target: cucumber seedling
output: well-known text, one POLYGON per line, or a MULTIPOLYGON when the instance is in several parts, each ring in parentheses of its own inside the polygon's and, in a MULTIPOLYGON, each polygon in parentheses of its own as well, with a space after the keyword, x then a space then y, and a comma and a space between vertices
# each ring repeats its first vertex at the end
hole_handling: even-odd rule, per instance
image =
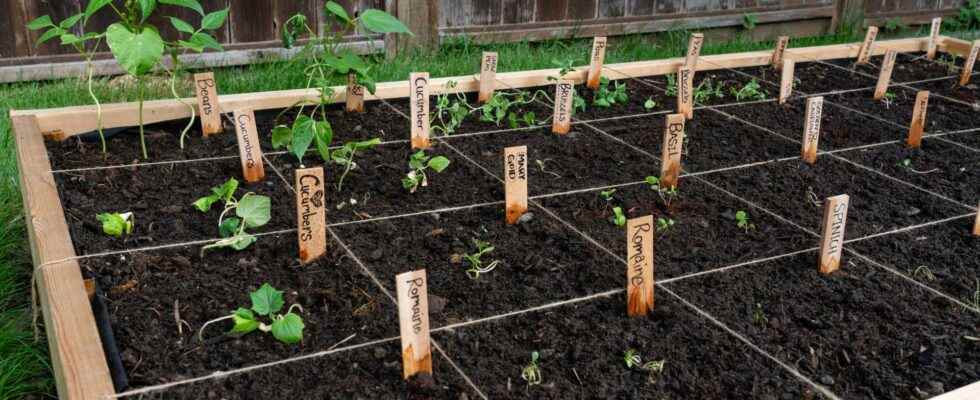
POLYGON ((476 252, 471 254, 465 254, 463 257, 469 265, 469 269, 465 270, 467 274, 471 279, 475 280, 479 278, 481 274, 488 273, 495 269, 500 264, 500 260, 493 260, 487 264, 482 260, 482 256, 489 254, 496 249, 488 242, 473 238, 473 243, 476 248, 476 252))
POLYGON ((134 215, 131 211, 124 213, 100 213, 95 217, 101 222, 103 233, 109 236, 116 237, 121 237, 132 233, 134 226, 134 215))
POLYGON ((522 369, 521 375, 522 379, 526 381, 528 386, 539 385, 542 381, 542 376, 539 364, 539 353, 535 351, 531 353, 531 360, 529 364, 522 369))
POLYGON ((746 211, 742 210, 738 210, 735 214, 736 225, 747 232, 756 228, 756 227, 749 219, 749 215, 746 211))
POLYGON ((358 141, 345 143, 341 148, 334 150, 331 154, 331 159, 337 164, 344 167, 344 171, 338 180, 337 187, 338 192, 342 190, 342 186, 345 178, 351 170, 357 169, 357 165, 355 161, 355 157, 358 151, 371 149, 380 144, 381 142, 380 138, 374 138, 364 141, 358 141))
POLYGON ((423 149, 411 155, 409 161, 409 166, 410 170, 402 180, 403 187, 413 193, 420 187, 426 187, 428 183, 427 175, 426 171, 430 169, 436 173, 440 173, 448 167, 450 163, 449 159, 443 156, 429 157, 423 149))
POLYGON ((201 252, 202 256, 208 250, 219 248, 232 248, 239 251, 248 247, 256 241, 256 237, 246 232, 246 228, 258 228, 268 223, 271 218, 271 201, 269 197, 259 195, 249 192, 237 199, 234 197, 240 183, 236 179, 231 178, 223 184, 210 189, 212 193, 193 202, 193 206, 200 211, 206 213, 211 209, 212 205, 220 201, 224 202, 224 207, 218 219, 218 228, 222 239, 212 244, 202 247, 201 252), (233 218, 227 215, 232 211, 236 214, 233 218))
POLYGON ((232 319, 234 324, 229 334, 244 335, 257 330, 263 332, 272 334, 275 339, 287 344, 295 344, 302 341, 305 325, 302 318, 298 314, 293 312, 294 308, 303 311, 301 305, 293 304, 287 309, 285 314, 279 314, 285 304, 282 291, 277 290, 268 283, 264 283, 258 290, 250 293, 251 308, 240 307, 230 315, 219 318, 206 322, 201 328, 198 333, 199 340, 203 341, 203 331, 210 324, 224 320, 232 319))

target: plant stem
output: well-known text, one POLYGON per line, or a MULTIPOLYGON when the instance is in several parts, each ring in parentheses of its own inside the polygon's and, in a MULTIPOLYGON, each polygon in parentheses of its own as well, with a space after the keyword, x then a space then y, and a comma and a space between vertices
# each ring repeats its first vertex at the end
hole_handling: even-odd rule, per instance
POLYGON ((339 179, 337 187, 339 193, 342 189, 342 185, 344 180, 346 176, 352 168, 354 161, 356 151, 356 147, 351 150, 351 152, 348 158, 346 167, 344 171, 339 179))
POLYGON ((143 121, 144 91, 144 86, 143 77, 137 78, 138 91, 139 113, 138 117, 139 119, 139 128, 140 138, 142 153, 144 159, 148 159, 148 157, 145 139, 144 125, 143 121))
POLYGON ((89 94, 95 103, 97 110, 97 128, 99 135, 103 154, 107 154, 107 145, 103 130, 102 109, 101 105, 93 90, 93 77, 94 69, 92 65, 91 58, 88 58, 86 64, 87 73, 88 77, 87 86, 89 94))
POLYGON ((171 75, 171 92, 175 99, 182 104, 188 107, 191 115, 189 122, 182 131, 180 137, 180 147, 183 151, 185 147, 185 139, 187 134, 192 127, 196 117, 195 107, 188 103, 184 102, 182 98, 178 94, 176 90, 176 79, 179 72, 176 62, 178 62, 175 56, 175 65, 171 75))

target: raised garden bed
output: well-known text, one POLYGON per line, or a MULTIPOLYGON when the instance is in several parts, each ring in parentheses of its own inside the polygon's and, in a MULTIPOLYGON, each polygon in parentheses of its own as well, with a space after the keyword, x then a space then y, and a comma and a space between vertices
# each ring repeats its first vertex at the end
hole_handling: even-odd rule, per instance
MULTIPOLYGON (((602 74, 625 88, 627 98, 606 108, 593 105, 598 92, 578 86, 587 108, 574 114, 568 135, 551 133, 551 106, 542 97, 514 106, 515 120, 486 120, 475 110, 453 126, 452 135, 434 136, 427 155, 447 157, 449 165, 412 192, 403 186, 411 149, 407 82, 380 84, 363 113, 346 113, 341 105, 326 107, 336 144, 379 137, 382 143, 358 153, 356 169, 322 161, 312 149, 302 161, 274 146, 271 132, 278 123, 291 124, 297 114, 278 110, 312 94, 308 91, 220 98, 225 111, 255 107, 266 178, 245 184, 234 133, 203 138, 195 126, 184 150, 177 150, 185 109, 167 102, 150 103, 149 157, 141 159, 130 105, 112 105, 106 112, 110 152, 105 157, 87 129, 95 115, 90 109, 13 112, 23 187, 42 303, 61 395, 67 398, 271 398, 275 397, 428 398, 929 398, 980 380, 979 238, 970 234, 980 196, 980 136, 974 112, 964 100, 974 87, 940 91, 930 101, 925 137, 919 150, 904 147, 916 89, 949 84, 949 66, 920 58, 926 39, 878 42, 870 64, 851 69, 858 48, 849 45, 789 49, 785 56, 797 59, 795 96, 779 105, 779 72, 769 67, 768 52, 702 57, 693 85, 709 82, 719 95, 704 95, 687 124, 678 192, 661 192, 646 178, 660 176, 665 121, 678 105, 666 76, 682 64, 680 59, 607 65, 602 74), (434 373, 403 381, 395 274, 426 268, 434 373), (258 241, 242 250, 201 248, 217 241, 220 206, 201 213, 191 204, 231 177, 243 181, 239 190, 270 198, 270 221, 249 231, 258 241), (655 234, 656 306, 647 317, 627 318, 624 281, 627 244, 615 210, 630 218, 652 215, 658 226, 655 234), (290 345, 265 334, 228 335, 232 320, 216 320, 250 303, 250 293, 268 284, 282 291, 285 305, 298 304, 305 325, 302 341, 290 345), (323 166, 327 220, 326 255, 302 265, 297 250, 296 169, 323 166), (842 269, 826 276, 816 270, 824 198, 850 195, 842 269), (504 148, 527 145, 529 209, 514 226, 504 222, 504 148), (825 94, 817 163, 800 162, 806 96, 825 94), (886 47, 903 51, 891 90, 898 95, 887 105, 871 100, 878 60, 886 47), (125 211, 136 213, 134 232, 119 238, 105 236, 95 214, 125 211), (481 257, 494 267, 473 276, 467 269, 480 242, 494 246, 481 257), (91 279, 106 313, 92 311, 82 280, 91 279), (104 353, 95 314, 114 336, 104 353), (113 388, 108 363, 118 361, 111 373, 126 377, 126 386, 113 388), (542 379, 533 385, 522 370, 536 364, 542 379), (754 82, 759 88, 751 98, 733 94, 754 82)), ((551 70, 498 74, 498 89, 508 96, 555 94, 551 70)), ((430 111, 440 110, 439 96, 476 105, 474 77, 432 79, 430 111)), ((943 37, 941 50, 962 55, 964 43, 943 37)), ((582 84, 586 68, 579 68, 563 77, 582 84)))

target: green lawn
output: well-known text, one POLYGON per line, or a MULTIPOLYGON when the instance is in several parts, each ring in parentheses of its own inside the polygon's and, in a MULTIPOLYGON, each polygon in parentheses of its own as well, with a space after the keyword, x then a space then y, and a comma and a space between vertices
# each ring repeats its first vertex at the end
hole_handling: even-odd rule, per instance
MULTIPOLYGON (((52 395, 54 390, 48 364, 47 348, 44 340, 34 343, 29 304, 30 261, 17 178, 17 170, 8 114, 9 109, 33 109, 88 104, 88 94, 82 81, 71 79, 58 81, 0 85, 0 205, 0 298, 0 399, 20 398, 29 395, 52 395)), ((411 71, 428 71, 433 77, 477 74, 481 51, 490 50, 499 52, 499 71, 514 71, 554 67, 551 60, 575 55, 575 65, 586 65, 590 52, 591 40, 574 40, 480 46, 464 40, 454 40, 442 47, 435 56, 409 57, 382 63, 376 73, 378 81, 404 80, 411 71)), ((278 62, 215 71, 223 94, 302 88, 306 82, 299 63, 278 62)), ((607 52, 608 63, 666 58, 682 55, 686 48, 687 34, 683 32, 669 32, 653 36, 631 36, 614 38, 607 52)), ((135 100, 135 91, 106 79, 99 79, 95 91, 103 103, 135 100)), ((741 40, 725 43, 711 43, 710 36, 701 53, 713 54, 773 48, 773 42, 749 42, 741 40)), ((794 39, 789 46, 796 47, 859 41, 861 35, 843 34, 813 38, 794 39)), ((158 85, 149 89, 147 98, 169 98, 169 88, 158 85)), ((181 95, 193 96, 186 84, 181 95)))

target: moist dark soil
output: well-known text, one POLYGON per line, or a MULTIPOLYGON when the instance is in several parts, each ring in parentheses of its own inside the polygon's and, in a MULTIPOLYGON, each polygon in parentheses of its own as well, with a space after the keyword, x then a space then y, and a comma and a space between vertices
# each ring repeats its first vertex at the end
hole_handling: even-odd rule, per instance
MULTIPOLYGON (((245 251, 216 250, 202 257, 199 246, 194 246, 84 259, 80 263, 86 276, 94 277, 105 292, 113 328, 131 386, 139 387, 207 375, 217 370, 227 370, 325 350, 351 335, 357 335, 344 345, 348 345, 398 336, 395 306, 347 256, 336 242, 328 242, 328 254, 314 263, 300 266, 296 259, 297 239, 294 234, 261 237, 245 251), (229 320, 212 324, 203 332, 204 342, 196 336, 207 321, 231 314, 239 307, 251 307, 249 293, 259 288, 265 282, 284 292, 285 306, 282 310, 299 303, 305 326, 303 342, 295 345, 282 344, 269 335, 258 331, 239 337, 225 335, 234 324, 229 320), (186 324, 178 325, 174 310, 186 324)), ((391 362, 400 363, 400 352, 392 352, 376 359, 377 366, 391 362)))
POLYGON ((807 253, 777 261, 667 284, 669 288, 720 319, 722 323, 740 332, 763 349, 844 398, 865 399, 918 399, 927 398, 974 382, 980 374, 980 354, 977 342, 966 340, 963 336, 978 336, 980 321, 975 314, 964 312, 949 302, 881 268, 869 265, 847 252, 841 269, 828 277, 816 271, 816 253, 807 253))
MULTIPOLYGON (((101 153, 101 144, 97 133, 73 137, 60 142, 48 140, 46 146, 54 170, 165 161, 188 160, 223 156, 238 157, 238 146, 234 128, 230 122, 230 112, 223 120, 224 132, 204 138, 200 129, 200 122, 196 121, 187 135, 184 149, 180 149, 180 134, 189 120, 181 120, 145 126, 148 159, 142 159, 138 127, 124 128, 113 134, 107 136, 107 154, 101 153)), ((346 113, 343 104, 331 105, 326 108, 326 117, 333 129, 335 145, 341 145, 347 141, 364 140, 377 137, 383 140, 408 140, 409 124, 387 105, 379 102, 366 102, 364 113, 346 113)), ((282 110, 256 111, 256 122, 262 150, 267 153, 273 151, 271 143, 271 131, 277 124, 276 119, 282 110)), ((282 115, 278 123, 291 125, 297 114, 298 109, 291 109, 282 115)))
POLYGON ((819 156, 815 165, 806 164, 797 159, 748 169, 729 171, 706 175, 705 179, 731 192, 736 193, 752 202, 815 232, 820 230, 823 207, 816 204, 831 196, 846 194, 850 196, 845 238, 851 239, 962 214, 970 211, 961 206, 829 156, 819 156))
MULTIPOLYGON (((612 91, 617 83, 626 85, 626 92, 629 98, 626 104, 615 104, 610 107, 600 107, 593 104, 595 97, 595 91, 584 85, 576 85, 576 91, 587 103, 586 111, 576 110, 573 118, 580 121, 601 119, 620 116, 660 112, 673 112, 677 107, 677 101, 675 96, 668 96, 660 89, 651 86, 648 82, 653 82, 648 78, 641 79, 628 79, 613 81, 608 84, 608 89, 612 91), (655 103, 653 108, 646 108, 645 103, 650 99, 655 103)), ((662 89, 666 86, 657 85, 662 89)), ((553 86, 550 92, 554 92, 553 86)))
MULTIPOLYGON (((700 71, 695 74, 693 85, 696 106, 753 101, 757 101, 779 97, 779 86, 770 82, 779 82, 779 73, 770 68, 762 67, 740 69, 738 72, 728 69, 700 71), (745 87, 754 79, 759 86, 754 96, 745 87), (696 95, 699 91, 705 94, 700 98, 696 95)), ((667 76, 657 76, 643 79, 665 90, 669 87, 674 87, 668 80, 667 76)), ((668 100, 672 107, 676 109, 677 103, 676 95, 671 95, 668 100)))
POLYGON ((503 176, 503 152, 506 147, 526 145, 528 149, 528 187, 530 196, 640 181, 646 176, 658 174, 659 164, 655 159, 584 125, 578 124, 566 135, 553 134, 549 128, 452 139, 448 143, 479 163, 490 172, 499 177, 503 176))
POLYGON ((949 135, 943 137, 943 140, 952 141, 958 143, 980 150, 980 131, 974 131, 972 132, 966 132, 949 135))
POLYGON ((959 77, 950 78, 912 84, 911 86, 917 89, 924 90, 929 90, 931 94, 935 94, 945 96, 955 100, 961 101, 971 105, 976 109, 980 109, 980 79, 980 75, 974 75, 968 83, 964 86, 959 85, 959 77))
MULTIPOLYGON (((450 106, 454 103, 466 103, 462 107, 468 106, 476 109, 467 115, 462 121, 449 135, 501 130, 532 126, 545 125, 550 126, 552 119, 552 108, 547 99, 554 98, 555 90, 553 86, 521 89, 527 96, 526 100, 537 99, 524 104, 515 105, 507 109, 508 113, 513 112, 518 120, 513 126, 505 116, 498 124, 494 119, 484 120, 482 107, 483 103, 478 102, 476 93, 447 94, 450 106), (524 114, 533 113, 535 121, 530 125, 523 120, 524 114)), ((430 115, 430 127, 445 127, 450 124, 450 115, 447 110, 443 114, 441 123, 437 115, 437 106, 440 96, 430 93, 429 111, 430 115)), ((405 101, 389 102, 400 113, 406 127, 411 127, 408 119, 411 115, 409 102, 405 101)), ((505 96, 509 100, 514 101, 518 91, 509 89, 498 89, 499 95, 505 96)), ((430 136, 436 137, 445 135, 442 131, 433 131, 430 136)), ((494 118, 494 113, 487 118, 494 118)))
MULTIPOLYGON (((875 119, 857 114, 824 101, 822 112, 819 146, 820 150, 833 150, 903 139, 907 136, 907 130, 875 119)), ((774 102, 728 107, 720 109, 724 112, 776 132, 784 136, 802 142, 806 115, 806 99, 795 98, 782 105, 774 102)))
MULTIPOLYGON (((887 91, 895 95, 895 99, 888 102, 883 99, 877 101, 873 99, 873 90, 846 93, 827 97, 829 101, 905 125, 911 123, 917 91, 892 85, 887 91)), ((977 112, 972 106, 955 102, 936 96, 930 96, 927 111, 926 133, 933 133, 955 131, 980 127, 980 119, 976 118, 977 112)))
MULTIPOLYGON (((819 62, 797 62, 794 74, 794 90, 807 94, 813 94, 872 87, 876 85, 878 79, 869 77, 855 71, 850 71, 834 66, 819 62)), ((777 79, 771 82, 777 83, 781 81, 777 79)))
POLYGON ((975 151, 940 140, 925 138, 920 149, 909 149, 899 145, 889 145, 868 149, 850 151, 839 153, 840 156, 878 170, 894 177, 967 204, 975 203, 980 196, 980 151, 975 151))
POLYGON ((613 224, 613 207, 620 207, 628 219, 651 215, 656 219, 674 220, 673 228, 659 230, 656 235, 655 252, 655 272, 658 279, 665 279, 730 265, 753 259, 758 259, 813 247, 816 242, 807 234, 770 216, 762 211, 747 205, 692 178, 682 178, 679 185, 679 195, 675 198, 667 196, 663 198, 646 184, 618 188, 612 195, 613 199, 607 202, 595 191, 566 196, 542 199, 543 206, 554 211, 560 217, 617 254, 627 254, 624 228, 613 224), (737 225, 735 214, 740 210, 748 213, 751 227, 742 228, 737 225))
MULTIPOLYGON (((685 131, 684 153, 682 157, 682 167, 689 172, 698 172, 800 155, 800 145, 714 111, 705 109, 695 111, 695 118, 686 122, 685 131)), ((597 128, 617 137, 657 157, 661 157, 665 127, 664 116, 657 115, 591 124, 597 128)), ((659 176, 659 169, 650 174, 659 176)))
POLYGON ((750 350, 664 292, 657 292, 656 309, 646 318, 626 318, 625 293, 577 305, 536 312, 437 334, 437 338, 465 370, 472 371, 471 378, 481 383, 489 398, 572 399, 711 399, 822 398, 810 393, 811 389, 794 380, 773 363, 750 350), (663 371, 651 374, 638 368, 626 368, 623 353, 633 348, 644 362, 665 361, 663 371), (539 352, 540 385, 528 386, 521 377, 521 369, 528 365, 531 352, 539 352), (764 375, 753 371, 767 371, 764 375))

